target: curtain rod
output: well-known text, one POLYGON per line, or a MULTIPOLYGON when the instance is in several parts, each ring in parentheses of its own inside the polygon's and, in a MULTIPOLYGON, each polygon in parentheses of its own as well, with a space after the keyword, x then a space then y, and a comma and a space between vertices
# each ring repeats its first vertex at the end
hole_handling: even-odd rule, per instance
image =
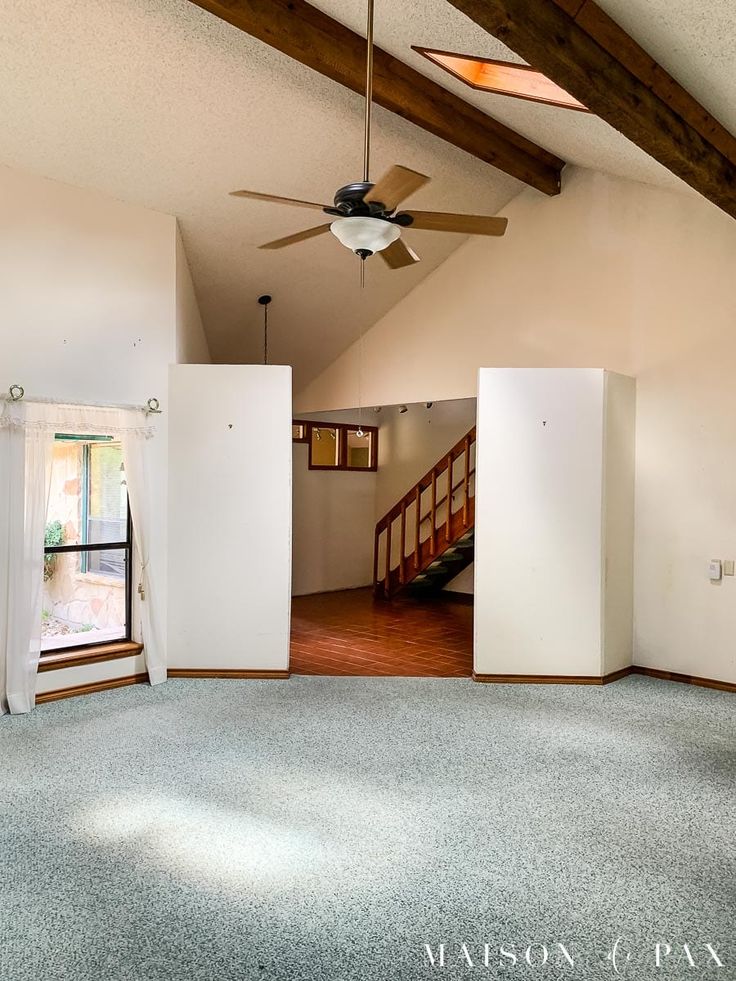
POLYGON ((24 401, 29 402, 98 408, 128 409, 142 411, 147 415, 152 414, 162 414, 158 398, 149 398, 145 405, 119 404, 84 402, 75 402, 64 400, 36 397, 27 397, 22 386, 15 384, 10 386, 8 393, 2 397, 5 401, 14 402, 24 401))

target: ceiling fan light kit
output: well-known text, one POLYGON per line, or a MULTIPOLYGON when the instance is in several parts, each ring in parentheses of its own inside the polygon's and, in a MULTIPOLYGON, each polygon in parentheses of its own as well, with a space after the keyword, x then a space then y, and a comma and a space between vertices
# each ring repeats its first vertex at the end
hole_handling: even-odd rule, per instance
POLYGON ((279 249, 330 232, 343 244, 363 260, 378 253, 391 270, 416 264, 420 259, 401 238, 401 229, 412 226, 418 229, 466 234, 499 236, 505 233, 507 220, 499 217, 417 211, 399 212, 398 208, 404 200, 429 182, 429 177, 399 165, 392 167, 374 184, 369 179, 373 61, 373 22, 374 0, 368 1, 365 118, 363 180, 341 187, 335 195, 333 206, 246 190, 230 192, 235 196, 311 209, 320 210, 333 219, 329 222, 261 245, 261 249, 279 249))
POLYGON ((337 218, 330 226, 330 230, 343 245, 349 248, 363 259, 383 250, 397 240, 400 236, 400 227, 377 217, 350 217, 337 218))

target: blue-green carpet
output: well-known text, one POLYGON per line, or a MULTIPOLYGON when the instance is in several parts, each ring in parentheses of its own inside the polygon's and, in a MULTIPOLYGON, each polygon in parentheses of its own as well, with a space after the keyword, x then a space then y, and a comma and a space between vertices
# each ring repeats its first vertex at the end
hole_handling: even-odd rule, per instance
POLYGON ((430 978, 652 979, 678 977, 736 979, 736 696, 634 677, 605 688, 477 685, 464 680, 295 677, 288 682, 172 681, 153 690, 142 686, 40 706, 31 716, 0 719, 0 978, 15 981, 233 981, 237 979, 403 981, 430 978))

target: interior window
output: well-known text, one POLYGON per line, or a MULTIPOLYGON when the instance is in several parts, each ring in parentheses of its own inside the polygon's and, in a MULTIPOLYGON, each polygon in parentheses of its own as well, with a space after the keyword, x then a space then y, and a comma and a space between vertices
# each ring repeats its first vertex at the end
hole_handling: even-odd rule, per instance
POLYGON ((292 441, 308 443, 309 449, 309 469, 360 470, 376 470, 378 453, 378 428, 345 423, 326 423, 315 420, 293 420, 292 425, 292 441))
POLYGON ((340 442, 338 438, 338 430, 334 427, 313 425, 311 437, 310 466, 315 467, 337 467, 340 462, 339 454, 340 450, 340 442))
POLYGON ((370 469, 372 465, 372 460, 373 456, 372 451, 373 433, 368 431, 348 429, 346 438, 347 444, 347 466, 351 469, 370 469))
POLYGON ((57 436, 54 443, 50 494, 46 528, 42 617, 42 652, 129 638, 130 603, 131 529, 121 444, 106 436, 57 436))

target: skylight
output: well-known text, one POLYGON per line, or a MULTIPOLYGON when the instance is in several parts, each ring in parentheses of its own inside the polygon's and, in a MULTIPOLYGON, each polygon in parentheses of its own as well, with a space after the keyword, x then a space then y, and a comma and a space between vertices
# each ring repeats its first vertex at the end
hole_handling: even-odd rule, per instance
POLYGON ((551 80, 532 67, 520 64, 451 53, 417 46, 412 46, 414 50, 475 89, 560 107, 589 112, 585 106, 551 80))

